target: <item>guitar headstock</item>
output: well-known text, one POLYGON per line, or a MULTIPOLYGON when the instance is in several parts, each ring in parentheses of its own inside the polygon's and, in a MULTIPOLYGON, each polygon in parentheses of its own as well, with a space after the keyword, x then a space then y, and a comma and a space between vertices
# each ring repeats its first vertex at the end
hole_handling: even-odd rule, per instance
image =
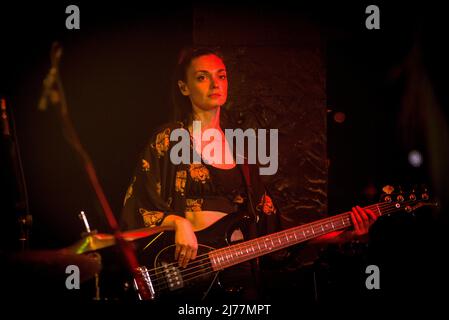
POLYGON ((410 188, 404 191, 404 188, 398 187, 396 191, 392 185, 387 185, 382 188, 383 193, 381 196, 381 200, 380 205, 385 208, 380 208, 381 213, 382 215, 401 210, 402 209, 409 213, 414 212, 416 209, 427 206, 434 207, 438 207, 438 203, 432 199, 426 186, 414 187, 410 188))

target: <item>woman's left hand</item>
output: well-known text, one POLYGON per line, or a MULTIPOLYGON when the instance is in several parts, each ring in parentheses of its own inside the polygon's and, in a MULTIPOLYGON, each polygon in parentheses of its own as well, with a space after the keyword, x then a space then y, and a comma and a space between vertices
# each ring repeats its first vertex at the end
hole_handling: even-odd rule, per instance
POLYGON ((377 219, 378 215, 371 210, 362 208, 360 206, 352 207, 351 215, 351 219, 354 227, 354 229, 351 233, 355 236, 363 236, 367 234, 369 230, 372 225, 377 219))

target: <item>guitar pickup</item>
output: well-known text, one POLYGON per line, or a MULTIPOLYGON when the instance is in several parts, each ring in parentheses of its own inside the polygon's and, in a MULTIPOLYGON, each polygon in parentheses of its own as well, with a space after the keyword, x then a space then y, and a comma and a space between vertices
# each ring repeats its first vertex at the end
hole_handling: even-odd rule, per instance
POLYGON ((162 262, 162 266, 164 275, 168 285, 168 290, 173 291, 184 287, 184 284, 182 276, 180 272, 179 268, 172 264, 169 264, 165 262, 162 262))

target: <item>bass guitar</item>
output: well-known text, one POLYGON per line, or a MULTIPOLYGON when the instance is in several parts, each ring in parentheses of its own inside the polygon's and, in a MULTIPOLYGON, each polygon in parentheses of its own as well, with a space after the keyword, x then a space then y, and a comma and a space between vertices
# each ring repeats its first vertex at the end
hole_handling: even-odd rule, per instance
MULTIPOLYGON (((175 247, 173 239, 173 232, 161 232, 144 248, 143 253, 146 262, 145 266, 139 266, 137 274, 144 281, 137 281, 134 277, 134 286, 137 291, 146 290, 152 300, 171 294, 178 293, 191 297, 196 293, 205 297, 212 286, 217 281, 220 271, 225 269, 250 260, 306 241, 334 231, 350 228, 352 225, 350 212, 345 212, 340 214, 250 240, 232 244, 231 237, 235 230, 242 226, 241 222, 249 218, 245 213, 236 213, 225 216, 207 228, 195 233, 199 244, 196 259, 190 261, 185 268, 180 268, 174 259, 175 253, 175 247), (144 283, 146 288, 138 287, 136 283, 144 283), (168 233, 170 238, 161 237, 164 233, 168 233), (155 250, 158 245, 163 248, 155 250)), ((411 193, 388 194, 383 197, 383 201, 366 207, 381 216, 387 215, 402 211, 411 212, 422 206, 436 206, 430 200, 427 192, 418 193, 410 192, 411 193)))

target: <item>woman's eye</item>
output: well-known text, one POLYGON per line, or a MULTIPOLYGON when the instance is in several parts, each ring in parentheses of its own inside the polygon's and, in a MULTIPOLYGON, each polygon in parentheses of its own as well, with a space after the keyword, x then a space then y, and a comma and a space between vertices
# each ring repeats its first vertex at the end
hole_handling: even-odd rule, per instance
POLYGON ((197 80, 202 81, 206 79, 207 78, 203 75, 201 75, 197 77, 197 80))
POLYGON ((222 80, 224 80, 228 77, 225 75, 221 75, 218 77, 222 80))

